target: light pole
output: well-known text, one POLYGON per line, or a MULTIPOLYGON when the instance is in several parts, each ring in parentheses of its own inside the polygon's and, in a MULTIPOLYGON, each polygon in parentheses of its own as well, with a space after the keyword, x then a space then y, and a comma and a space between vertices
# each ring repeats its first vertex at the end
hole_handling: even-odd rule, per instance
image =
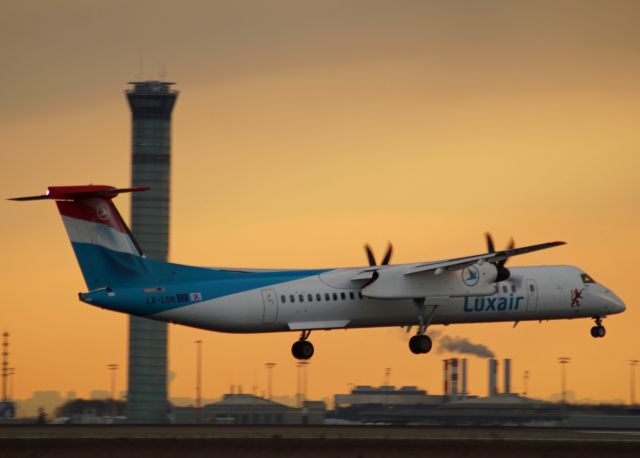
POLYGON ((116 396, 116 372, 118 368, 118 364, 113 363, 106 365, 110 373, 111 384, 110 391, 111 416, 115 416, 116 414, 115 400, 116 396))
POLYGON ((629 360, 630 370, 630 405, 633 406, 636 404, 635 399, 635 368, 638 364, 640 361, 638 360, 629 360))
POLYGON ((118 364, 108 364, 107 367, 110 372, 110 376, 111 380, 110 385, 110 397, 111 401, 114 401, 116 397, 116 372, 118 368, 118 364))
POLYGON ((202 373, 202 341, 197 339, 194 343, 196 344, 196 404, 196 408, 199 409, 202 407, 201 385, 202 373))
POLYGON ((14 386, 15 368, 11 366, 8 370, 9 380, 9 399, 12 400, 14 399, 14 386))
POLYGON ((528 394, 528 382, 530 375, 530 374, 529 370, 525 370, 523 374, 523 395, 525 398, 528 394))
POLYGON ((571 357, 558 357, 558 361, 561 366, 561 392, 562 404, 566 404, 566 365, 571 361, 571 357))
POLYGON ((271 400, 273 395, 273 373, 272 375, 273 369, 277 364, 272 362, 267 362, 269 363, 265 363, 265 368, 267 369, 268 381, 267 379, 268 384, 267 393, 267 399, 271 400))
POLYGON ((306 398, 307 386, 307 373, 306 368, 309 363, 308 361, 300 361, 296 363, 297 369, 297 389, 298 407, 302 407, 306 398))
POLYGON ((9 348, 9 333, 5 331, 3 334, 2 351, 2 401, 6 402, 8 400, 7 387, 8 368, 9 348))

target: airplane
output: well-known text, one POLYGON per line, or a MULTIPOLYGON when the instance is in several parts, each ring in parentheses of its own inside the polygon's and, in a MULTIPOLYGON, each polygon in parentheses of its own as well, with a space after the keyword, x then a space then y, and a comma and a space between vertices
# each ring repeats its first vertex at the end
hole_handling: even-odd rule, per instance
POLYGON ((409 339, 409 348, 413 354, 427 354, 432 348, 432 341, 426 332, 430 326, 463 323, 511 322, 587 318, 593 318, 592 337, 601 338, 607 333, 601 322, 605 317, 625 311, 626 306, 612 291, 575 266, 504 267, 511 257, 562 245, 566 242, 552 242, 516 248, 513 240, 505 250, 496 251, 491 234, 486 234, 487 253, 438 261, 391 265, 392 245, 388 248, 381 262, 377 263, 370 245, 365 246, 369 266, 305 270, 214 268, 194 267, 147 258, 112 201, 118 194, 145 191, 150 187, 117 188, 103 185, 53 186, 44 195, 9 199, 18 201, 55 200, 89 291, 77 294, 80 301, 109 310, 207 330, 234 333, 300 332, 300 337, 292 345, 291 352, 296 359, 307 360, 314 355, 314 345, 308 340, 312 331, 325 330, 400 326, 410 331, 415 325, 418 332, 409 339))

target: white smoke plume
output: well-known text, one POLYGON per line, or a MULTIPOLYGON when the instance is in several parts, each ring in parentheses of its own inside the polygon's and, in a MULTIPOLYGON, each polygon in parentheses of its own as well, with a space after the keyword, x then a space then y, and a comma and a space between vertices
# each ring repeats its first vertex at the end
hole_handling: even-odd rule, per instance
POLYGON ((439 339, 438 352, 442 353, 446 351, 453 353, 465 354, 469 354, 485 358, 492 358, 495 356, 493 351, 491 351, 485 344, 476 344, 465 338, 444 336, 439 339))

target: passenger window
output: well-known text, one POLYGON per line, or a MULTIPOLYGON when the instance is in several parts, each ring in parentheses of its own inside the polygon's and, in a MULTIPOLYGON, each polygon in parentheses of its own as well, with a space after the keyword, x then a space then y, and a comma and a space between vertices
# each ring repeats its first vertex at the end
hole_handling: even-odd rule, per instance
POLYGON ((342 291, 340 295, 342 300, 345 300, 346 298, 346 294, 343 292, 342 291))
POLYGON ((285 295, 281 295, 281 301, 282 303, 286 303, 286 297, 285 295))
POLYGON ((295 297, 292 293, 290 296, 290 302, 294 303, 295 301, 295 297))
POLYGON ((334 301, 338 299, 337 293, 333 292, 335 293, 332 293, 332 296, 334 301))
POLYGON ((325 293, 325 300, 328 301, 330 300, 330 295, 329 293, 325 293))
POLYGON ((298 296, 300 302, 304 302, 304 298, 303 294, 299 294, 299 298, 298 296))
POLYGON ((349 292, 349 296, 352 301, 354 298, 354 294, 351 290, 351 292, 349 292))
POLYGON ((361 291, 359 291, 358 294, 359 298, 361 299, 365 298, 364 297, 361 291))
POLYGON ((530 284, 529 287, 530 292, 534 292, 535 290, 535 288, 533 284, 530 284))
POLYGON ((506 285, 503 285, 502 287, 503 293, 507 293, 508 291, 508 289, 506 285))
POLYGON ((313 301, 313 297, 312 294, 309 293, 307 297, 308 301, 311 302, 313 301))
POLYGON ((516 293, 516 287, 513 283, 511 286, 511 291, 512 293, 516 293))
POLYGON ((321 301, 321 294, 319 293, 316 294, 316 299, 317 301, 321 301))

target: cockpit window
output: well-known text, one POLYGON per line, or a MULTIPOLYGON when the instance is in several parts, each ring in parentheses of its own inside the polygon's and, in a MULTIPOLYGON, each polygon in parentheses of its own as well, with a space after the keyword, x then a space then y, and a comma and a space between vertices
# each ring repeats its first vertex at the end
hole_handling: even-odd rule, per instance
POLYGON ((596 283, 590 276, 585 273, 584 273, 582 274, 581 275, 582 281, 586 284, 596 283))

